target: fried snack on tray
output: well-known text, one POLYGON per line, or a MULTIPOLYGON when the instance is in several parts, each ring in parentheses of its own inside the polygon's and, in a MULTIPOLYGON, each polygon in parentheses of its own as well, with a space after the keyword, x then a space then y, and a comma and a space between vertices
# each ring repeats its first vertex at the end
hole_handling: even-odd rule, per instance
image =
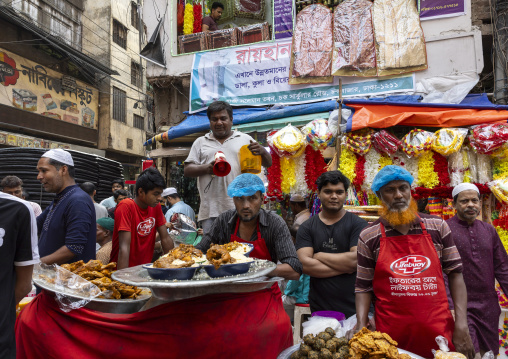
POLYGON ((379 332, 378 331, 372 332, 365 327, 353 336, 349 343, 350 346, 349 353, 352 359, 410 359, 411 357, 406 354, 399 354, 397 347, 398 343, 391 338, 388 334, 379 332))
POLYGON ((441 350, 437 350, 433 357, 436 359, 466 359, 466 358, 463 354, 456 352, 446 352, 441 350))
POLYGON ((303 342, 298 350, 292 354, 290 358, 294 359, 303 358, 333 359, 349 359, 349 349, 348 342, 345 337, 337 338, 334 329, 329 327, 315 336, 312 334, 308 334, 303 337, 303 342))
POLYGON ((184 244, 180 244, 179 247, 175 248, 154 262, 153 267, 156 268, 181 268, 190 267, 195 264, 195 259, 199 259, 203 256, 202 252, 191 245, 184 244))
MULTIPOLYGON (((136 299, 141 294, 142 289, 132 286, 127 285, 111 279, 111 274, 114 268, 116 268, 116 263, 112 262, 106 265, 102 264, 101 260, 91 260, 85 264, 82 260, 68 264, 63 264, 61 267, 73 273, 78 275, 96 285, 104 294, 97 297, 98 298, 127 299, 136 299)), ((41 279, 49 280, 40 275, 41 279)), ((54 284, 54 279, 50 282, 54 284)))

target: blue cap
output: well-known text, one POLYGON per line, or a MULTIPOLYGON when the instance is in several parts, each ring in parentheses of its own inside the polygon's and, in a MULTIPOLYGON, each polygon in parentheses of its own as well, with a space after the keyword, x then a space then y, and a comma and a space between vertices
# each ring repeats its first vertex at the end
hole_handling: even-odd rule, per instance
POLYGON ((393 165, 387 165, 382 169, 378 172, 374 178, 371 188, 374 193, 378 192, 382 187, 386 185, 390 182, 400 180, 408 182, 410 185, 413 183, 414 179, 408 171, 401 167, 393 165))
POLYGON ((235 197, 250 196, 254 194, 258 191, 261 191, 261 193, 265 193, 265 187, 263 181, 258 176, 249 173, 245 173, 238 176, 233 180, 228 187, 227 194, 231 197, 235 197))

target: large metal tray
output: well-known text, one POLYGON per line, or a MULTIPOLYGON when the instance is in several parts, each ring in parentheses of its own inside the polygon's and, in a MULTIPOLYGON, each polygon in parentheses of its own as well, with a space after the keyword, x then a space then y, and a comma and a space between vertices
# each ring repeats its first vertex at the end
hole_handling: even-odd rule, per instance
MULTIPOLYGON (((83 307, 105 313, 126 314, 130 314, 138 312, 152 296, 151 294, 144 294, 135 299, 111 299, 95 298, 91 300, 83 307)), ((74 293, 66 292, 61 293, 61 290, 57 289, 55 285, 49 283, 41 279, 33 277, 33 281, 36 286, 49 292, 53 296, 58 293, 77 300, 89 300, 89 298, 78 295, 74 293)))
MULTIPOLYGON (((298 343, 286 349, 282 352, 281 352, 277 358, 278 359, 289 359, 291 355, 292 354, 297 351, 300 347, 300 343, 298 343)), ((406 354, 410 355, 413 359, 424 359, 424 358, 415 354, 402 349, 398 348, 399 354, 406 354)))
POLYGON ((151 289, 153 296, 165 302, 191 298, 210 294, 221 293, 238 293, 253 292, 271 287, 275 283, 283 278, 269 278, 265 276, 276 268, 276 264, 270 261, 256 259, 247 273, 235 276, 216 278, 211 278, 202 273, 198 274, 191 280, 177 281, 178 280, 171 281, 155 280, 149 277, 147 270, 139 266, 129 268, 117 271, 111 274, 113 279, 126 284, 141 287, 146 287, 151 289))

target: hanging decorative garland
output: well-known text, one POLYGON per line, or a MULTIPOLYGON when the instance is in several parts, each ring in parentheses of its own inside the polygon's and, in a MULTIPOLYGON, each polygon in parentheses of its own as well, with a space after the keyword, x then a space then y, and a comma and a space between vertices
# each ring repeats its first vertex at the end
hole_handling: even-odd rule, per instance
POLYGON ((295 172, 295 160, 292 158, 282 157, 280 161, 282 178, 281 187, 282 193, 287 194, 291 193, 291 187, 295 186, 296 181, 295 172))
POLYGON ((355 153, 347 147, 343 146, 341 150, 340 162, 339 169, 350 181, 352 183, 355 181, 356 173, 355 171, 357 160, 355 153))
POLYGON ((295 185, 291 189, 291 193, 298 194, 303 195, 301 196, 306 196, 308 192, 307 184, 305 178, 306 158, 305 154, 300 156, 294 159, 295 163, 295 173, 296 181, 295 185))
POLYGON ((193 17, 194 15, 193 31, 194 33, 198 33, 202 32, 202 6, 199 2, 193 6, 193 17))
POLYGON ((321 151, 312 150, 312 146, 308 145, 305 149, 306 163, 307 165, 305 169, 305 177, 308 188, 312 191, 317 191, 316 181, 319 176, 326 171, 326 164, 323 157, 321 151))
POLYGON ((275 197, 282 200, 281 181, 281 177, 280 158, 271 147, 270 151, 272 159, 272 166, 268 167, 267 171, 268 171, 267 177, 268 185, 267 195, 270 197, 275 197))
POLYGON ((418 176, 420 185, 425 188, 432 189, 439 185, 439 179, 438 175, 434 169, 435 161, 433 156, 433 152, 429 151, 425 151, 418 159, 418 176))
POLYGON ((194 28, 194 24, 193 5, 188 3, 185 6, 184 16, 184 20, 183 31, 184 35, 188 35, 193 33, 194 28))
POLYGON ((378 171, 378 164, 381 156, 379 152, 375 150, 368 152, 365 156, 365 166, 364 164, 365 172, 365 179, 362 186, 362 190, 370 192, 372 183, 374 178, 378 171))
POLYGON ((352 182, 353 185, 358 194, 360 194, 362 185, 365 180, 365 163, 366 161, 364 156, 356 155, 355 176, 354 180, 352 182))
POLYGON ((448 163, 445 157, 435 152, 431 152, 433 153, 434 165, 434 169, 438 176, 439 181, 439 185, 444 186, 450 184, 450 177, 448 171, 448 163))

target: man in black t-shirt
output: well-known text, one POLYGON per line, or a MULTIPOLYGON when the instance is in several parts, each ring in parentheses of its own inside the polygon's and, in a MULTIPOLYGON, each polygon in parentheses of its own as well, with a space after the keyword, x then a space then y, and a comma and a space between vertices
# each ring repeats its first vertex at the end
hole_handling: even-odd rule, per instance
POLYGON ((31 284, 33 265, 39 262, 39 256, 37 246, 37 229, 35 217, 32 207, 25 201, 11 195, 0 192, 0 282, 2 286, 0 293, 0 359, 16 359, 16 346, 14 334, 14 328, 16 316, 15 309, 20 300, 28 294, 32 288, 31 284))
POLYGON ((303 273, 310 275, 310 286, 309 299, 311 312, 326 310, 342 312, 348 317, 355 314, 355 287, 357 263, 357 254, 356 250, 359 234, 367 225, 366 221, 347 211, 343 208, 350 182, 340 171, 330 171, 321 175, 316 182, 318 189, 318 195, 322 205, 322 211, 317 215, 312 217, 301 225, 297 232, 296 243, 297 254, 303 266, 303 273))

